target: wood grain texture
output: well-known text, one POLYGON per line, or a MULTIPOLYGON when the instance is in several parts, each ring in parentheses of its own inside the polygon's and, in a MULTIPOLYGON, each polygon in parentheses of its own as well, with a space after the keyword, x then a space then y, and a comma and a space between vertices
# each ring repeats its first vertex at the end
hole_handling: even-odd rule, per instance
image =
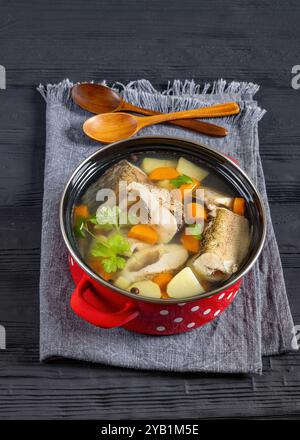
POLYGON ((22 0, 0 1, 0 63, 7 69, 7 90, 0 91, 0 321, 7 329, 7 350, 0 352, 0 418, 93 418, 97 419, 138 418, 224 418, 235 417, 300 418, 300 354, 290 354, 264 359, 264 374, 260 377, 143 372, 67 361, 41 365, 38 361, 39 326, 38 297, 41 217, 45 134, 45 104, 34 88, 40 83, 57 82, 68 76, 74 81, 103 80, 126 82, 138 78, 148 78, 158 87, 165 86, 168 79, 193 78, 197 81, 209 81, 220 78, 258 82, 262 87, 257 96, 262 107, 268 110, 259 127, 261 151, 274 226, 280 249, 290 303, 296 324, 300 324, 299 268, 300 264, 300 124, 299 120, 300 92, 291 88, 291 67, 299 62, 300 26, 300 3, 296 0, 262 2, 255 0, 245 2, 214 0, 208 2, 193 0, 167 2, 140 0, 125 2, 115 0, 65 1, 54 0, 48 3, 37 0, 28 0, 25 8, 22 0))

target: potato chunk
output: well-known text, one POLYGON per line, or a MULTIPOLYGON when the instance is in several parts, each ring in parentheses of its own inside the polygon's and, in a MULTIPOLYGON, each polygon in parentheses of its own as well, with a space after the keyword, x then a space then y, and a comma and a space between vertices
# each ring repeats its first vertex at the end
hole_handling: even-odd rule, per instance
POLYGON ((166 167, 172 167, 176 168, 177 164, 177 160, 169 159, 160 159, 152 158, 148 157, 150 158, 144 158, 141 166, 143 170, 146 174, 150 174, 151 172, 157 168, 166 167))
POLYGON ((192 268, 186 267, 174 276, 167 286, 167 294, 172 298, 185 298, 197 295, 204 292, 204 288, 203 288, 191 269, 192 268))
POLYGON ((180 158, 177 165, 177 170, 181 175, 185 175, 195 179, 201 182, 201 181, 205 179, 209 173, 208 171, 182 157, 180 157, 180 158))
POLYGON ((152 281, 148 280, 144 280, 146 281, 140 281, 133 284, 127 289, 130 291, 136 289, 137 289, 138 293, 137 294, 138 296, 142 296, 154 298, 161 298, 161 292, 160 288, 157 284, 152 281))

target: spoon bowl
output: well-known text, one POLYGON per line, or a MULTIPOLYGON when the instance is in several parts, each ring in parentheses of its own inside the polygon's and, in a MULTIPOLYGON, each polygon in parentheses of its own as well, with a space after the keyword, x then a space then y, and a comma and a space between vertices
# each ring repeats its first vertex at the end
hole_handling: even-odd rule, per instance
POLYGON ((118 112, 120 113, 108 113, 94 116, 83 123, 83 129, 84 133, 93 139, 106 143, 114 142, 126 138, 133 136, 138 130, 138 125, 137 118, 127 113, 118 112))
POLYGON ((106 86, 102 85, 84 83, 82 84, 77 84, 73 86, 71 94, 72 94, 72 98, 80 107, 93 113, 99 114, 117 111, 120 106, 121 109, 123 101, 120 95, 112 89, 106 86))

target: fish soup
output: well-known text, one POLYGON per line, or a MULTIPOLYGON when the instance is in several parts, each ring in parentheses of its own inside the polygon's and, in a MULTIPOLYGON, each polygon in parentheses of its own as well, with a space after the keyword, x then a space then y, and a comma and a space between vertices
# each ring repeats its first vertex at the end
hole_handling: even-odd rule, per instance
POLYGON ((239 270, 247 255, 250 242, 250 228, 248 219, 246 202, 223 176, 210 168, 184 157, 170 154, 159 156, 150 152, 131 156, 117 162, 108 169, 89 186, 73 209, 73 229, 79 251, 89 267, 102 278, 119 288, 140 296, 155 298, 185 298, 195 296, 210 290, 223 283, 239 270))

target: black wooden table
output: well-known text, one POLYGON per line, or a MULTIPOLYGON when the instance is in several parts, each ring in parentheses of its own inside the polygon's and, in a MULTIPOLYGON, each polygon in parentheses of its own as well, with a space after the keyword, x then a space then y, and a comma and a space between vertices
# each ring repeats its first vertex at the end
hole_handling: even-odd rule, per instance
POLYGON ((161 418, 294 417, 300 414, 300 354, 291 354, 265 359, 263 376, 233 376, 190 374, 169 374, 137 371, 65 361, 39 365, 39 275, 41 214, 45 136, 45 104, 35 88, 39 83, 56 82, 67 76, 74 81, 91 80, 128 81, 139 78, 148 78, 158 87, 165 86, 168 79, 194 78, 197 82, 221 78, 258 82, 262 86, 257 98, 268 112, 259 126, 261 151, 274 224, 280 248, 289 298, 295 322, 300 324, 299 268, 300 264, 300 124, 299 120, 300 92, 291 88, 292 66, 300 63, 300 1, 252 1, 192 0, 164 2, 160 0, 104 0, 83 1, 0 0, 0 64, 6 67, 8 89, 0 91, 0 323, 7 329, 7 350, 0 350, 0 418, 161 418))

